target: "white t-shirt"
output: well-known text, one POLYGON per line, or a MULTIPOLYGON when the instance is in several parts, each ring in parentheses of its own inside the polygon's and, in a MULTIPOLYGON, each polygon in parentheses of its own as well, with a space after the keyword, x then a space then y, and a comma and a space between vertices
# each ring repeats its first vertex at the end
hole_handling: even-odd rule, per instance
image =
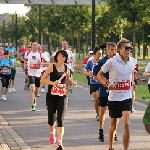
POLYGON ((25 59, 27 60, 28 75, 31 76, 40 77, 41 75, 42 70, 41 69, 41 64, 38 64, 38 61, 42 61, 42 58, 45 62, 49 61, 49 58, 43 53, 39 54, 41 53, 39 52, 38 51, 34 53, 32 51, 27 54, 25 59))
POLYGON ((137 60, 135 58, 129 57, 129 60, 126 65, 121 59, 120 55, 117 55, 112 58, 108 59, 106 63, 101 68, 104 73, 109 72, 109 82, 114 83, 114 85, 116 85, 113 90, 110 90, 109 93, 108 100, 111 101, 122 101, 127 99, 132 98, 132 89, 131 85, 132 77, 132 72, 134 71, 137 60))
MULTIPOLYGON (((148 63, 145 69, 146 74, 147 73, 150 73, 150 63, 148 63)), ((150 84, 150 79, 149 77, 148 84, 150 84)))
MULTIPOLYGON (((44 53, 47 57, 47 59, 48 57, 50 62, 50 55, 46 50, 44 53)), ((42 64, 42 69, 41 67, 42 72, 46 70, 47 68, 47 66, 43 66, 42 64)), ((45 62, 43 58, 42 60, 43 64, 45 62)))

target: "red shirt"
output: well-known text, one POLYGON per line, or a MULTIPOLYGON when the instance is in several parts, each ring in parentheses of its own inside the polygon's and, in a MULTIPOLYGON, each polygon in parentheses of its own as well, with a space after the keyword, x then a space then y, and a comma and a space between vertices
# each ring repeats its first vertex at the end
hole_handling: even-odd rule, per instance
POLYGON ((0 58, 3 58, 4 54, 2 53, 0 53, 0 58))
MULTIPOLYGON (((137 71, 141 70, 139 68, 139 65, 137 63, 135 66, 135 70, 137 71)), ((137 80, 136 73, 134 73, 134 81, 137 80)))
POLYGON ((27 48, 23 48, 23 47, 19 49, 19 53, 22 53, 27 50, 27 48))
POLYGON ((84 58, 84 59, 82 63, 83 64, 87 64, 89 57, 88 57, 84 58))

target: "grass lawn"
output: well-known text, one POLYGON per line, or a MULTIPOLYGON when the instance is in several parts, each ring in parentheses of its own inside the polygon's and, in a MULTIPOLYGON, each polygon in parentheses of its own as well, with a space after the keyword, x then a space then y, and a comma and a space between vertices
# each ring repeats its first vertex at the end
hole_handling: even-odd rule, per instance
MULTIPOLYGON (((144 99, 150 100, 150 94, 148 90, 147 84, 138 84, 137 86, 136 97, 144 99)), ((87 79, 86 76, 80 73, 76 73, 75 71, 74 76, 74 80, 81 81, 79 82, 87 83, 87 79)))

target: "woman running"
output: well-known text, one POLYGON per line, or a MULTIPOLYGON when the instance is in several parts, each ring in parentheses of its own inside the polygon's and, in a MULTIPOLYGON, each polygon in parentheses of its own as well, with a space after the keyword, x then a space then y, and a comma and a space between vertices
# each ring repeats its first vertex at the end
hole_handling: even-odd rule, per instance
POLYGON ((16 59, 14 55, 14 51, 12 50, 10 51, 9 52, 9 56, 13 63, 14 68, 11 69, 11 80, 9 84, 8 92, 16 92, 15 88, 14 87, 14 81, 16 73, 16 59))
POLYGON ((8 87, 11 77, 11 68, 15 67, 13 65, 13 63, 11 59, 10 60, 8 53, 9 55, 8 51, 4 51, 4 57, 0 59, 0 76, 2 84, 2 95, 1 100, 7 101, 6 100, 6 95, 8 87))
POLYGON ((70 75, 70 70, 65 64, 67 61, 68 56, 66 51, 62 50, 59 50, 54 57, 56 64, 50 65, 47 69, 43 75, 41 79, 41 83, 44 84, 48 84, 48 91, 46 95, 46 103, 48 111, 48 122, 50 129, 50 143, 53 144, 56 142, 55 134, 55 130, 54 128, 56 120, 57 120, 57 126, 58 142, 58 146, 56 150, 63 150, 62 142, 62 138, 64 133, 64 115, 66 107, 67 101, 67 84, 72 84, 77 87, 77 83, 71 80, 70 75), (47 78, 50 74, 50 80, 47 79, 47 78), (56 114, 57 111, 57 116, 56 114))

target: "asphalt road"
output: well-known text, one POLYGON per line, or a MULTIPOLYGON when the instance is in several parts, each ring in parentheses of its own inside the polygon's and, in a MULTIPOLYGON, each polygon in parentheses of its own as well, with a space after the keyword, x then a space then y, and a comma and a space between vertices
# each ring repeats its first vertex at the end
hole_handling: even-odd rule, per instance
MULTIPOLYGON (((26 91, 23 89, 24 85, 24 73, 18 68, 15 83, 15 87, 17 91, 14 93, 8 93, 7 97, 7 101, 0 101, 0 113, 9 124, 14 130, 25 142, 32 150, 55 150, 57 145, 50 145, 49 140, 49 128, 47 122, 47 112, 45 104, 45 93, 40 93, 41 96, 37 99, 37 107, 35 112, 31 112, 30 110, 29 95, 29 91, 26 91)), ((85 86, 78 86, 77 88, 73 88, 73 93, 69 95, 69 101, 67 110, 65 118, 65 132, 63 140, 63 144, 66 150, 108 150, 108 134, 109 121, 108 112, 107 112, 104 131, 105 137, 105 142, 101 143, 98 139, 98 135, 99 125, 95 118, 95 113, 92 100, 88 90, 85 86)), ((135 108, 136 112, 131 115, 131 132, 130 145, 129 150, 150 150, 150 135, 147 134, 145 130, 142 122, 142 118, 146 107, 146 105, 135 101, 135 108)), ((120 119, 119 125, 117 130, 119 141, 115 142, 115 150, 123 150, 122 145, 122 119, 120 119)))

